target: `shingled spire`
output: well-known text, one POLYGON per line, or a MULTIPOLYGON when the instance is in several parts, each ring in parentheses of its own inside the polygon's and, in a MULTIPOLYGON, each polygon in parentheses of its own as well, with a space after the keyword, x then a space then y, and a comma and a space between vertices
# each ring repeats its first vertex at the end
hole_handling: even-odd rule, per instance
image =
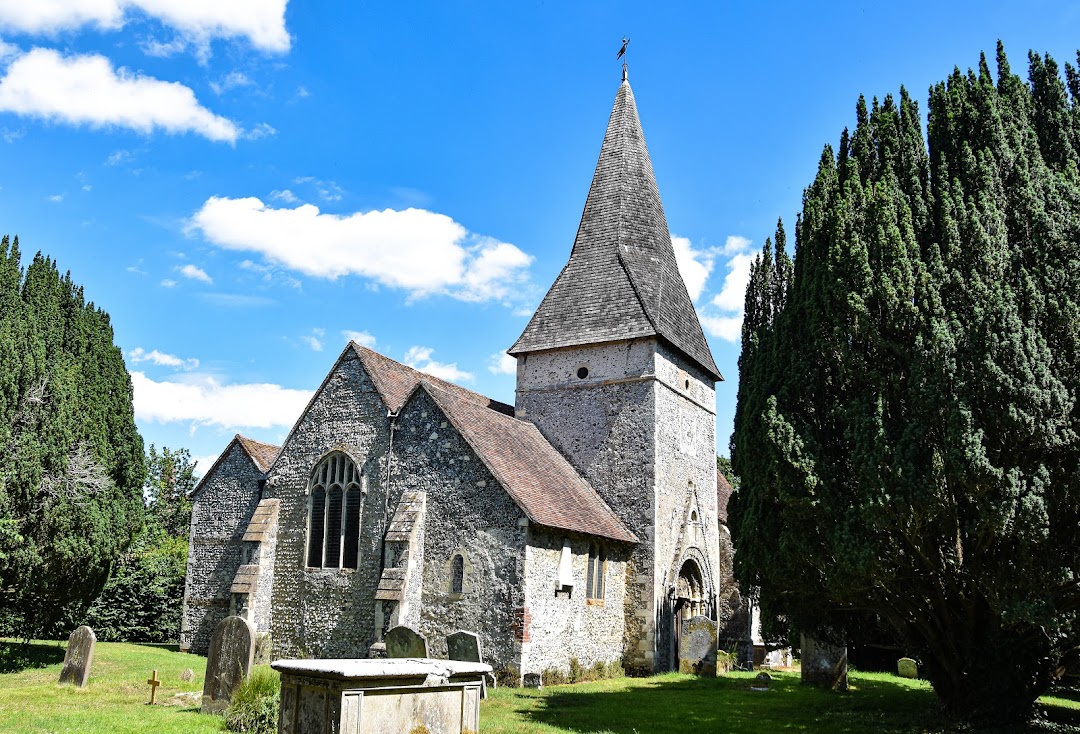
POLYGON ((721 379, 677 265, 666 220, 625 66, 571 255, 567 263, 509 353, 514 356, 528 352, 643 337, 656 336, 671 344, 716 379, 721 379))

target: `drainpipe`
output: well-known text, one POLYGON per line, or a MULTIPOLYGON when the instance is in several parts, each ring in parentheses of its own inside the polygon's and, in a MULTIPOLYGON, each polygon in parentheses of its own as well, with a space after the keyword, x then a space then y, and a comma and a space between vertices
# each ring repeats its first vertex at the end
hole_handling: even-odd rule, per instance
POLYGON ((384 505, 384 527, 380 543, 380 558, 379 571, 380 579, 385 566, 385 551, 386 539, 389 529, 389 495, 392 467, 394 438, 396 430, 396 420, 398 416, 398 411, 388 410, 387 417, 389 421, 388 452, 387 450, 386 472, 383 485, 384 505))

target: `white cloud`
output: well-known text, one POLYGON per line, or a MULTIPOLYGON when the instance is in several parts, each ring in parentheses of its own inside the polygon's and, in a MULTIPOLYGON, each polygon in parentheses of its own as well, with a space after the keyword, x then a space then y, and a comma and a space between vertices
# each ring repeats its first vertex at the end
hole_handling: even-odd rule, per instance
POLYGON ((492 354, 489 360, 488 369, 492 374, 515 375, 517 370, 517 362, 516 358, 503 352, 492 354))
POLYGON ((701 321, 705 332, 712 336, 720 338, 730 342, 736 343, 740 341, 743 318, 741 314, 737 316, 711 316, 701 315, 701 321))
POLYGON ((722 254, 727 255, 731 255, 747 251, 752 243, 752 240, 738 235, 729 235, 726 239, 722 254))
POLYGON ((61 203, 64 199, 64 194, 63 193, 59 194, 51 195, 48 197, 48 201, 55 203, 61 203))
POLYGON ((712 305, 722 310, 742 312, 744 305, 746 289, 754 256, 748 253, 734 255, 727 263, 728 272, 725 277, 723 286, 719 294, 715 295, 711 300, 712 305))
POLYGON ((254 128, 244 131, 243 135, 244 139, 253 140, 263 139, 262 138, 275 136, 277 133, 276 129, 266 123, 259 123, 254 128))
POLYGON ((412 346, 403 357, 404 364, 443 380, 454 382, 471 381, 475 378, 471 373, 459 370, 456 363, 444 364, 431 359, 433 349, 428 347, 412 346))
POLYGON ((217 82, 211 81, 209 85, 211 89, 215 94, 220 95, 232 89, 253 85, 254 83, 251 79, 241 72, 233 71, 228 74, 217 82))
POLYGON ((177 282, 174 280, 166 278, 159 282, 162 287, 171 288, 176 286, 177 282))
POLYGON ((93 189, 92 185, 88 184, 83 184, 81 187, 82 191, 89 192, 93 189))
POLYGON ((697 301, 712 270, 714 262, 713 253, 708 250, 701 251, 694 250, 689 239, 672 235, 671 239, 679 270, 686 285, 691 301, 697 301))
POLYGON ((728 237, 722 251, 724 255, 730 256, 725 263, 726 273, 721 291, 710 299, 709 306, 701 315, 702 328, 710 335, 732 342, 740 342, 746 289, 754 256, 749 250, 752 241, 744 237, 734 235, 728 237))
POLYGON ((199 229, 210 242, 228 249, 258 252, 277 264, 312 276, 332 279, 351 274, 369 278, 380 284, 405 290, 417 297, 441 293, 466 301, 501 300, 515 295, 533 258, 513 245, 471 233, 448 216, 420 209, 386 210, 346 215, 324 214, 311 203, 294 208, 274 208, 253 197, 239 199, 212 197, 191 217, 190 228, 199 229))
POLYGON ((276 200, 291 204, 299 203, 300 199, 289 189, 285 189, 283 190, 273 190, 270 195, 270 198, 276 200))
POLYGON ((0 39, 0 62, 16 57, 22 53, 21 49, 17 46, 7 43, 0 39))
POLYGON ((131 72, 125 68, 115 69, 106 57, 99 55, 63 56, 55 50, 36 48, 12 61, 0 83, 0 111, 8 111, 19 115, 94 127, 124 127, 146 134, 159 129, 171 134, 194 132, 210 140, 234 143, 241 133, 235 124, 201 106, 190 88, 175 82, 166 82, 131 72))
POLYGON ((302 335, 300 338, 305 344, 315 352, 319 352, 323 351, 323 343, 317 335, 302 335))
POLYGON ((209 284, 213 284, 213 279, 202 269, 190 263, 176 269, 186 278, 200 281, 209 284))
POLYGON ((109 155, 106 160, 106 164, 110 166, 117 166, 132 159, 133 157, 132 152, 125 150, 117 150, 109 155))
POLYGON ((145 14, 180 33, 183 38, 195 43, 205 45, 213 38, 246 38, 255 47, 265 51, 282 53, 290 49, 291 40, 285 27, 284 16, 288 0, 126 0, 12 0, 0 3, 0 27, 28 33, 51 34, 90 25, 102 30, 114 30, 123 26, 133 11, 145 14))
POLYGON ((343 197, 344 190, 334 181, 326 181, 310 176, 305 176, 294 179, 294 183, 299 184, 309 184, 314 187, 319 197, 325 201, 332 202, 340 201, 343 197))
POLYGON ((301 414, 313 394, 311 391, 290 389, 274 384, 223 384, 212 376, 193 374, 183 381, 154 381, 138 370, 130 373, 134 390, 135 419, 158 423, 190 423, 193 428, 202 425, 214 425, 233 430, 243 427, 268 428, 279 426, 290 427, 301 414))
POLYGON ((347 341, 354 341, 362 346, 373 348, 376 343, 376 338, 368 332, 362 331, 344 330, 340 333, 347 341))
POLYGON ((156 365, 171 367, 188 371, 199 368, 200 361, 196 358, 185 359, 155 350, 148 352, 140 346, 124 354, 130 362, 135 363, 149 362, 156 365))
POLYGON ((200 478, 206 474, 213 466, 221 454, 211 454, 209 455, 191 456, 191 460, 195 467, 192 475, 200 478))

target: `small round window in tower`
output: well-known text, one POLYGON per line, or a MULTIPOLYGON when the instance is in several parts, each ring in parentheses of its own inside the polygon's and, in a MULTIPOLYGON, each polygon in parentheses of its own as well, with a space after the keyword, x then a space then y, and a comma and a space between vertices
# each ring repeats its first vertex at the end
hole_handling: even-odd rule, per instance
POLYGON ((589 371, 588 367, 582 366, 577 369, 576 374, 579 379, 584 379, 588 377, 589 371))

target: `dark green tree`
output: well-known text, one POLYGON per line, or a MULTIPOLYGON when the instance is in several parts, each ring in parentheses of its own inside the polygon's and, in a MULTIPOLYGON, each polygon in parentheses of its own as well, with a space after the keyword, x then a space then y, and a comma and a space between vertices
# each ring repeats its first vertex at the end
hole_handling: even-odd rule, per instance
POLYGON ((804 192, 792 279, 775 289, 775 256, 758 258, 748 287, 732 460, 743 486, 732 508, 738 577, 760 594, 762 610, 809 634, 842 643, 869 614, 883 620, 917 650, 941 700, 952 713, 970 720, 1010 721, 1024 718, 1060 666, 1078 655, 1080 598, 1080 451, 1077 401, 1080 384, 1080 160, 1076 143, 1080 84, 1070 66, 1063 85, 1053 59, 1031 55, 1028 83, 1013 75, 999 43, 996 81, 982 58, 977 71, 955 72, 930 90, 927 136, 923 139, 917 106, 908 95, 857 105, 855 133, 842 135, 838 152, 825 148, 815 182, 804 192))
POLYGON ((0 606, 6 631, 26 637, 42 633, 73 609, 84 607, 99 593, 112 565, 142 523, 143 448, 134 423, 131 384, 106 312, 84 301, 83 292, 67 275, 61 276, 52 260, 38 254, 24 272, 21 266, 18 241, 0 240, 0 606))
POLYGON ((101 640, 112 641, 165 642, 177 640, 179 636, 186 570, 192 502, 191 496, 196 483, 193 474, 195 466, 187 449, 172 451, 165 446, 160 452, 151 444, 146 456, 147 477, 144 489, 146 505, 144 525, 128 549, 122 554, 100 594, 93 602, 83 618, 95 631, 101 640))

